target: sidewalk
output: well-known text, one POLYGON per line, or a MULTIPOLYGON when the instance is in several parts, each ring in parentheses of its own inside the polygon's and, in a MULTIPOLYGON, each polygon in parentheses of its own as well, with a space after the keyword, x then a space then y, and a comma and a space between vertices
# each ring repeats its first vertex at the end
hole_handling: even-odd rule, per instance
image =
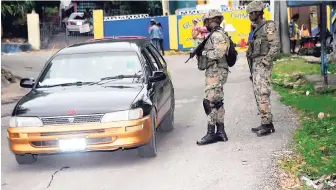
MULTIPOLYGON (((303 77, 306 78, 304 79, 310 82, 313 83, 315 89, 323 88, 324 86, 324 77, 320 75, 307 75, 303 77)), ((328 75, 328 87, 331 88, 335 88, 336 90, 336 75, 328 75)))
POLYGON ((50 51, 46 51, 42 52, 43 51, 39 52, 24 53, 10 54, 5 54, 1 56, 1 67, 4 68, 9 71, 14 75, 23 78, 29 77, 33 77, 36 78, 45 64, 48 58, 52 55, 50 51))
POLYGON ((16 102, 23 96, 29 92, 29 90, 25 89, 20 87, 19 82, 17 83, 13 83, 1 88, 1 104, 7 104, 11 103, 16 102))

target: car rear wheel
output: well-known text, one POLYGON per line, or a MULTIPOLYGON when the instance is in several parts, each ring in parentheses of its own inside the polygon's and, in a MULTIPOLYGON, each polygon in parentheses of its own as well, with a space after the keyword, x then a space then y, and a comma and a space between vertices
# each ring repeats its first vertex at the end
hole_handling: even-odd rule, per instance
POLYGON ((37 160, 37 155, 30 154, 26 154, 22 155, 16 154, 15 156, 17 163, 21 165, 32 164, 36 162, 37 160))
POLYGON ((155 117, 156 119, 155 114, 151 114, 151 122, 152 132, 152 136, 149 142, 146 144, 140 147, 138 147, 138 153, 140 157, 148 158, 151 157, 155 157, 157 155, 156 138, 155 117))

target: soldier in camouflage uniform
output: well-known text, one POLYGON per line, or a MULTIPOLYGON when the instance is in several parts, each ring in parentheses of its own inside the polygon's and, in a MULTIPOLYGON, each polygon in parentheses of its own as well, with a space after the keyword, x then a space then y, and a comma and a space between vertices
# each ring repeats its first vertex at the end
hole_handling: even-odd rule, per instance
POLYGON ((253 66, 253 89, 256 97, 258 109, 261 116, 261 125, 257 127, 250 129, 254 132, 259 136, 263 136, 275 132, 275 130, 272 121, 271 106, 270 102, 271 86, 270 87, 271 79, 271 75, 273 67, 273 59, 277 54, 279 50, 280 46, 279 38, 277 35, 277 29, 274 21, 267 21, 263 19, 263 11, 264 7, 262 1, 256 0, 248 4, 247 8, 247 12, 251 21, 256 23, 256 27, 254 31, 254 37, 251 42, 247 55, 248 59, 252 60, 253 66))
POLYGON ((203 106, 206 114, 208 118, 207 121, 207 133, 201 140, 197 141, 197 145, 203 145, 213 143, 220 141, 227 141, 228 139, 224 129, 224 112, 225 114, 223 99, 224 101, 224 95, 223 86, 226 82, 228 77, 228 66, 225 55, 228 53, 230 43, 229 38, 225 32, 223 28, 220 28, 220 24, 223 20, 222 13, 217 10, 211 10, 204 14, 204 26, 210 31, 215 30, 206 43, 200 60, 198 57, 198 61, 205 60, 207 67, 205 71, 205 96, 203 102, 203 106), (217 125, 217 130, 215 134, 215 128, 217 125))

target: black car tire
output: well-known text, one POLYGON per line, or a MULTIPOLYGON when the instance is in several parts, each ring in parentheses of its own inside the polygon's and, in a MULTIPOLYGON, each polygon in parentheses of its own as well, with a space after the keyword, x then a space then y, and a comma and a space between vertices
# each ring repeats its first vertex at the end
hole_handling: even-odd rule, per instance
MULTIPOLYGON (((154 157, 157 155, 156 138, 156 131, 155 118, 156 118, 155 114, 152 114, 151 115, 151 122, 152 132, 152 136, 149 142, 146 144, 142 146, 138 147, 138 153, 139 157, 147 158, 154 157)), ((155 111, 151 112, 153 113, 155 111)))
POLYGON ((23 165, 32 164, 36 162, 37 160, 37 155, 29 154, 19 155, 21 154, 15 154, 15 157, 18 164, 23 165))
POLYGON ((171 99, 171 107, 168 114, 167 115, 161 123, 159 127, 159 130, 162 132, 168 132, 173 130, 174 126, 174 115, 175 107, 175 103, 174 94, 171 99))

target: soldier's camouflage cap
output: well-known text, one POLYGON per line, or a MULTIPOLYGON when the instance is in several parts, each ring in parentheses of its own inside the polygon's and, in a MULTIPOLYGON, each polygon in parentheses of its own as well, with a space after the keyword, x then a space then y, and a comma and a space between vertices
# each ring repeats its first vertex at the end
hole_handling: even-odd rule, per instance
POLYGON ((216 18, 214 17, 219 17, 221 18, 220 22, 222 22, 224 18, 222 14, 219 10, 213 9, 210 10, 204 14, 203 19, 203 21, 207 19, 216 18))
POLYGON ((264 7, 264 3, 263 5, 262 1, 258 0, 256 0, 252 1, 252 2, 248 4, 246 10, 248 14, 252 12, 259 11, 263 11, 264 7))

